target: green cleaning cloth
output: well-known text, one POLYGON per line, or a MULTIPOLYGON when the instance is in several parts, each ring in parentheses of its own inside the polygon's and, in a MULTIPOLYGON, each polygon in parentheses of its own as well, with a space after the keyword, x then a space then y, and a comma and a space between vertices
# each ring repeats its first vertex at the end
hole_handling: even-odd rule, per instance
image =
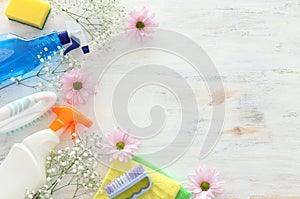
MULTIPOLYGON (((141 157, 138 157, 136 156, 132 159, 135 160, 137 162, 138 162, 158 172, 170 178, 172 178, 162 170, 157 168, 156 166, 148 162, 141 157)), ((181 186, 178 193, 177 194, 175 199, 189 199, 191 197, 192 193, 188 191, 182 186, 181 186)))

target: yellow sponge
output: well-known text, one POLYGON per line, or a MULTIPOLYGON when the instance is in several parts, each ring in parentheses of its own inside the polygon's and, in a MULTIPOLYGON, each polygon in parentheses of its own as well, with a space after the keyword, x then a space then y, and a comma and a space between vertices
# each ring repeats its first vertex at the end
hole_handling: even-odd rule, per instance
POLYGON ((41 0, 10 0, 10 1, 5 12, 5 15, 10 19, 16 21, 42 29, 44 26, 46 20, 50 11, 50 4, 41 0))

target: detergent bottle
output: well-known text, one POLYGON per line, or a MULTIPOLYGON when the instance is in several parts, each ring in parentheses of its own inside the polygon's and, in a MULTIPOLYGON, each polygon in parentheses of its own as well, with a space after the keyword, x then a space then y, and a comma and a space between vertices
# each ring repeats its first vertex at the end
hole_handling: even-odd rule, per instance
POLYGON ((72 21, 66 21, 66 30, 61 32, 55 32, 30 39, 25 39, 16 35, 10 33, 0 34, 0 83, 8 79, 12 78, 16 78, 25 74, 31 71, 37 67, 41 64, 41 53, 47 54, 57 52, 61 49, 63 45, 70 44, 63 53, 66 54, 72 50, 81 46, 83 53, 85 54, 89 52, 89 48, 87 44, 87 37, 86 33, 80 25, 72 21))
POLYGON ((24 139, 22 143, 18 143, 12 146, 12 147, 6 158, 0 166, 0 197, 4 199, 19 199, 24 198, 26 191, 35 191, 41 187, 46 183, 46 158, 51 150, 57 145, 59 144, 59 135, 68 128, 70 128, 71 133, 75 132, 75 124, 80 123, 87 127, 92 126, 92 121, 91 121, 83 115, 70 107, 64 106, 59 106, 52 109, 57 115, 57 117, 49 127, 50 128, 35 133, 24 139))

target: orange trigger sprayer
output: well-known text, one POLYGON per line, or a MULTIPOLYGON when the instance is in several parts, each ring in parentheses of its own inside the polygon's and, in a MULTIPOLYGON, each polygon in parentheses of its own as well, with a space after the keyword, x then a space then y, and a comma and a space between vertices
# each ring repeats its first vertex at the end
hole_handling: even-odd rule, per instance
MULTIPOLYGON (((59 136, 68 128, 70 128, 72 134, 76 131, 76 124, 80 123, 87 127, 92 125, 93 122, 80 113, 72 108, 67 106, 58 106, 53 108, 53 112, 57 114, 57 118, 52 123, 49 128, 42 130, 31 135, 24 139, 23 142, 14 144, 6 158, 0 166, 0 194, 1 198, 10 199, 17 199, 24 198, 24 194, 28 190, 37 190, 46 183, 46 158, 54 147, 58 145, 60 141, 59 136), (17 178, 18 183, 15 182, 17 178)), ((77 138, 73 135, 73 139, 77 138)))
POLYGON ((53 121, 49 127, 49 128, 55 132, 63 128, 63 127, 67 127, 64 129, 70 129, 70 132, 72 136, 72 139, 74 139, 77 137, 72 134, 76 132, 76 124, 79 123, 89 128, 90 127, 92 126, 93 122, 90 120, 85 116, 76 110, 71 107, 67 106, 58 106, 52 109, 52 110, 57 116, 57 118, 53 121))

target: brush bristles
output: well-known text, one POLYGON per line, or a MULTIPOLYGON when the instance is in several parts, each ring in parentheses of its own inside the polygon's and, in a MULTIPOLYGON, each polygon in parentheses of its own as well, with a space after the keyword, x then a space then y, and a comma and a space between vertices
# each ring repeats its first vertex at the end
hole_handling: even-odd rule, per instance
POLYGON ((106 190, 108 194, 110 194, 114 193, 118 191, 128 184, 136 179, 136 178, 144 173, 144 168, 141 166, 143 165, 139 165, 134 168, 130 170, 126 173, 125 173, 117 178, 113 181, 109 183, 109 184, 105 186, 105 190, 106 190))
POLYGON ((34 125, 40 121, 44 119, 50 115, 51 113, 52 115, 52 111, 50 110, 48 110, 48 111, 41 115, 37 118, 30 122, 26 124, 12 130, 10 130, 4 133, 9 136, 14 134, 15 133, 16 133, 25 129, 34 125))

